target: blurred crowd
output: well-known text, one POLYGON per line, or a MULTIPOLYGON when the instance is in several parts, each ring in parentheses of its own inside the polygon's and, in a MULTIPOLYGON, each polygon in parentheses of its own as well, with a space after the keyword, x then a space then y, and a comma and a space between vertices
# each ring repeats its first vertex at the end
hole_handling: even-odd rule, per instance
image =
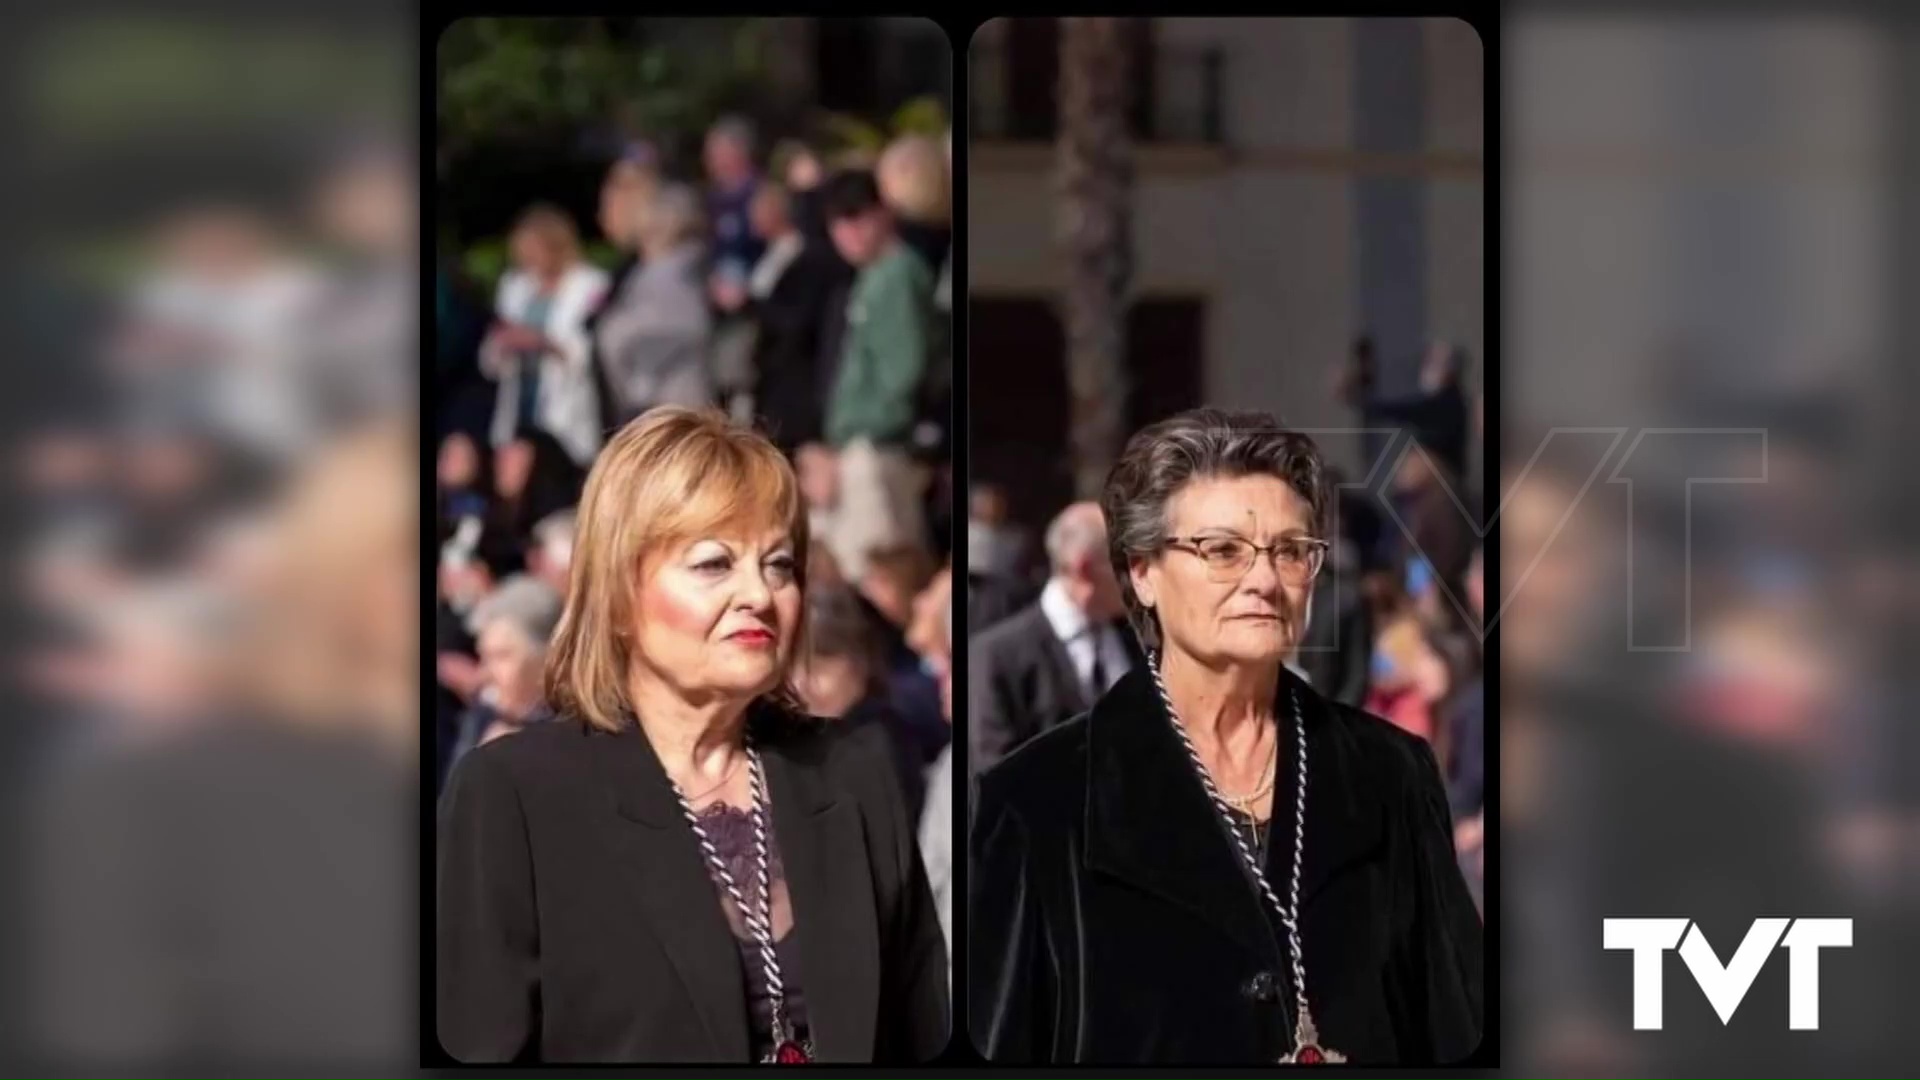
MULTIPOLYGON (((1477 899, 1483 895, 1485 831, 1484 600, 1482 569, 1483 501, 1469 463, 1478 460, 1483 437, 1478 392, 1468 388, 1465 355, 1455 346, 1437 342, 1422 358, 1416 391, 1395 398, 1377 393, 1372 345, 1363 337, 1332 379, 1336 395, 1371 428, 1394 433, 1366 451, 1394 463, 1379 491, 1329 468, 1335 493, 1328 558, 1313 591, 1304 639, 1290 666, 1326 697, 1367 710, 1428 741, 1445 775, 1461 864, 1477 899)), ((1010 519, 1006 490, 979 482, 970 491, 967 540, 970 765, 977 772, 1041 731, 1079 714, 1143 657, 1125 619, 1099 506, 1080 502, 1061 510, 1038 538, 1010 519), (1066 655, 1075 661, 1071 669, 1034 661, 1048 655, 1066 655)))
POLYGON ((1525 1037, 1518 1050, 1542 1068, 1617 1075, 1697 1075, 1728 1060, 1727 1030, 1765 1076, 1820 1068, 1834 1056, 1783 1027, 1784 965, 1771 964, 1729 1030, 1694 994, 1669 996, 1665 1037, 1633 1046, 1605 1036, 1632 990, 1628 958, 1555 946, 1623 911, 1670 910, 1694 918, 1720 955, 1729 955, 1754 917, 1774 911, 1853 918, 1853 946, 1823 963, 1821 1029, 1858 1061, 1898 1061, 1912 1034, 1899 1023, 1900 982, 1920 941, 1912 928, 1916 852, 1911 725, 1899 720, 1884 650, 1902 608, 1897 582, 1912 572, 1867 527, 1874 496, 1846 479, 1862 408, 1843 391, 1783 397, 1766 389, 1663 402, 1674 414, 1630 452, 1609 431, 1520 429, 1504 456, 1502 675, 1501 841, 1514 858, 1502 892, 1529 915, 1512 924, 1520 944, 1542 953, 1515 970, 1525 991, 1511 1007, 1525 1037), (1634 484, 1603 483, 1618 467, 1634 484), (1733 486, 1694 487, 1708 477, 1733 486))
POLYGON ((21 911, 29 927, 18 935, 0 1045, 45 1068, 151 1068, 209 1060, 395 1062, 410 1054, 412 924, 394 899, 412 878, 402 823, 412 816, 419 711, 416 181, 410 148, 374 137, 330 145, 294 190, 251 191, 242 184, 155 197, 103 267, 48 270, 20 315, 35 337, 40 397, 20 446, 28 544, 19 567, 32 620, 18 665, 33 703, 16 726, 32 775, 10 789, 19 798, 21 911))
POLYGON ((812 713, 885 728, 895 748, 901 785, 916 813, 926 801, 936 894, 945 887, 948 808, 925 799, 930 784, 947 792, 949 555, 952 550, 950 148, 931 136, 902 135, 876 155, 827 155, 790 139, 763 155, 751 123, 723 116, 706 133, 699 177, 672 176, 648 144, 633 145, 606 170, 595 228, 623 257, 610 271, 586 260, 578 224, 551 204, 526 208, 511 232, 512 264, 487 298, 449 267, 437 275, 436 692, 433 751, 440 779, 471 747, 553 718, 541 697, 544 654, 561 612, 574 538, 576 500, 606 433, 657 406, 714 406, 758 427, 792 457, 806 500, 814 543, 807 571, 809 636, 796 682, 812 713))
POLYGON ((85 730, 109 742, 210 720, 231 704, 236 686, 262 674, 231 662, 231 651, 269 636, 278 595, 331 568, 297 562, 331 557, 316 548, 339 532, 322 519, 300 519, 302 492, 340 491, 338 476, 360 476, 363 520, 395 532, 412 528, 413 498, 401 476, 372 477, 376 469, 406 468, 411 452, 415 384, 406 363, 417 321, 402 289, 413 277, 413 177, 397 148, 365 146, 348 153, 309 195, 308 217, 294 224, 252 205, 214 201, 166 215, 131 255, 135 278, 101 338, 56 377, 66 402, 40 416, 28 441, 23 474, 37 510, 28 585, 48 632, 28 666, 35 686, 99 722, 85 730))

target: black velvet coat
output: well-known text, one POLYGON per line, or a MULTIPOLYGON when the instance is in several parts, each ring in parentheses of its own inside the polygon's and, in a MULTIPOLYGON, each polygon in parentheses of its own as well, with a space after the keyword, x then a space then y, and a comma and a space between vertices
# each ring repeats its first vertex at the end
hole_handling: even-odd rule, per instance
MULTIPOLYGON (((1291 989, 1284 931, 1269 914, 1191 766, 1146 672, 1136 667, 1086 715, 1033 739, 980 778, 970 845, 970 1029, 982 1052, 997 1063, 1274 1063, 1291 1046, 1291 989)), ((1285 672, 1282 693, 1301 693, 1310 761, 1301 923, 1309 994, 1322 1045, 1364 1063, 1454 1063, 1469 1057, 1482 1040, 1482 925, 1456 864, 1443 785, 1427 744, 1366 713, 1328 701, 1285 672)), ((1289 752, 1275 780, 1276 829, 1265 870, 1284 899, 1292 852, 1290 820, 1296 767, 1289 752)), ((1289 723, 1281 745, 1294 746, 1289 723)))

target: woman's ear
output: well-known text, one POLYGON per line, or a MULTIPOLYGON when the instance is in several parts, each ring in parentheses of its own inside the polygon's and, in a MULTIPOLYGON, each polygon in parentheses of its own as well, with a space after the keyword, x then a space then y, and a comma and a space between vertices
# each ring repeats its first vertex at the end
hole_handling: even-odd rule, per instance
POLYGON ((1152 563, 1147 559, 1136 556, 1130 558, 1128 563, 1129 577, 1135 596, 1142 607, 1152 609, 1156 606, 1155 576, 1152 563))

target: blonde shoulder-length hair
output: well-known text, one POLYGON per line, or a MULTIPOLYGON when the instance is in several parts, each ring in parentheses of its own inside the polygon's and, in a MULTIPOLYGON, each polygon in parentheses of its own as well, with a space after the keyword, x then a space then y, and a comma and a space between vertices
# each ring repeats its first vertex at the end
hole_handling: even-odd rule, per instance
MULTIPOLYGON (((637 589, 653 558, 672 546, 716 533, 786 529, 792 538, 803 600, 809 539, 805 509, 795 474, 783 454, 759 432, 735 423, 719 410, 659 407, 634 420, 614 435, 592 465, 578 509, 575 542, 564 611, 549 651, 545 675, 547 701, 558 714, 580 718, 608 732, 628 727, 633 706, 628 685, 637 589)), ((791 665, 806 647, 803 622, 771 698, 780 705, 799 711, 799 696, 791 683, 791 665)))
POLYGON ((886 202, 903 218, 929 225, 947 225, 951 220, 950 186, 945 152, 938 140, 926 135, 910 134, 895 139, 881 154, 875 171, 876 181, 886 202))

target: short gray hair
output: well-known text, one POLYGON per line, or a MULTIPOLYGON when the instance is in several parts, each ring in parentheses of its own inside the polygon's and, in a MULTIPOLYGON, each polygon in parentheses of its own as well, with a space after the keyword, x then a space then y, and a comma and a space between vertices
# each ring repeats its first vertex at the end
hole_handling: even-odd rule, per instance
POLYGON ((1196 478, 1270 475, 1287 483, 1310 507, 1310 527, 1316 537, 1325 534, 1329 509, 1326 467, 1312 438, 1286 428, 1271 414, 1203 409, 1190 410, 1144 428, 1132 437, 1108 476, 1101 499, 1108 530, 1108 549, 1131 625, 1146 650, 1157 650, 1161 643, 1156 615, 1141 604, 1131 582, 1130 563, 1133 558, 1150 558, 1161 553, 1169 542, 1167 512, 1171 499, 1196 478))
POLYGON ((1100 505, 1088 502, 1072 504, 1058 514, 1049 525, 1044 537, 1050 571, 1056 572, 1074 565, 1084 558, 1098 555, 1108 544, 1106 526, 1100 505))
POLYGON ((703 206, 699 196, 691 186, 678 183, 671 183, 659 187, 648 207, 643 224, 643 240, 653 241, 663 237, 676 245, 701 236, 705 227, 703 206))
POLYGON ((525 574, 515 574, 507 578, 476 606, 469 620, 469 630, 477 635, 492 623, 503 620, 509 622, 540 650, 544 651, 553 637, 563 610, 563 599, 553 588, 541 580, 525 574))
POLYGON ((540 520, 532 529, 532 537, 540 547, 547 547, 562 542, 571 545, 576 535, 577 521, 577 511, 571 508, 567 508, 550 514, 540 520))

